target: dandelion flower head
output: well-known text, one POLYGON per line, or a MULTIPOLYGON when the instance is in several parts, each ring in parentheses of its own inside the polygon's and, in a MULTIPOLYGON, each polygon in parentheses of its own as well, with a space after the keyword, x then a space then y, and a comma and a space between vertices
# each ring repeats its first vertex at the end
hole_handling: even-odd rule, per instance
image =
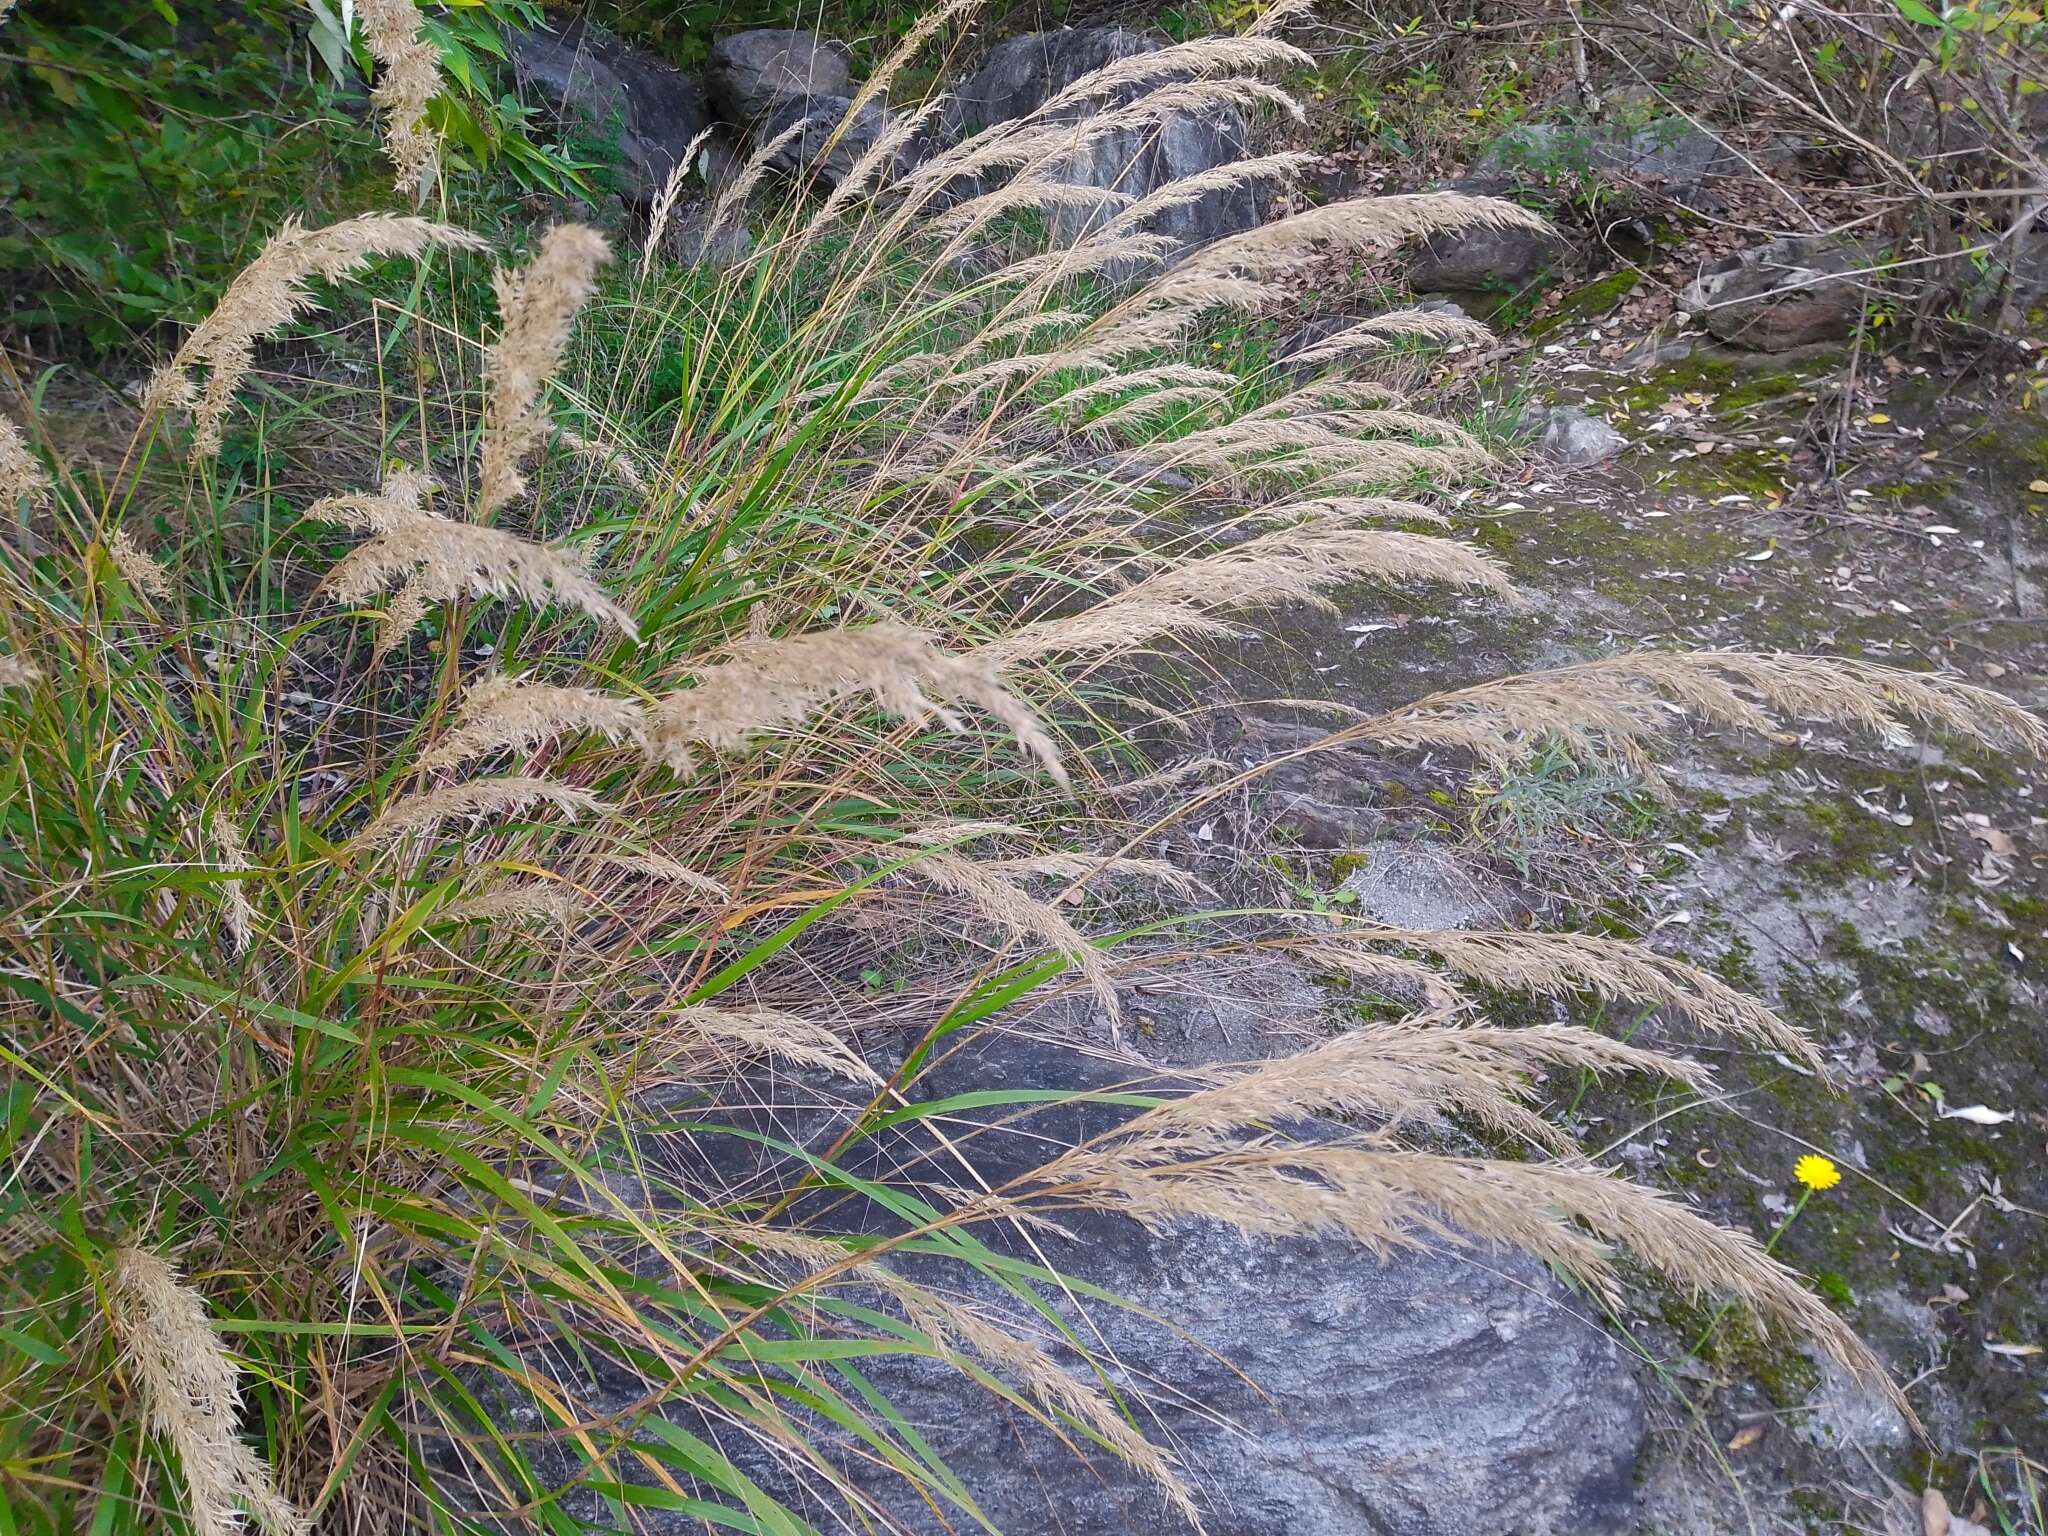
POLYGON ((1840 1182, 1841 1174, 1836 1164, 1824 1156, 1806 1155, 1798 1159, 1793 1170, 1795 1179, 1815 1191, 1824 1191, 1832 1188, 1840 1182))

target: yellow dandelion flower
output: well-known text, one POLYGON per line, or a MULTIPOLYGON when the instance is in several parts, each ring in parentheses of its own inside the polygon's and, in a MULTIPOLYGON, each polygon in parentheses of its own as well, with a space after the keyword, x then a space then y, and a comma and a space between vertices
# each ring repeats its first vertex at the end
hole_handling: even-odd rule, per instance
POLYGON ((1841 1174, 1836 1164, 1826 1157, 1817 1155, 1806 1155, 1798 1159, 1793 1170, 1795 1179, 1815 1191, 1824 1191, 1832 1188, 1840 1182, 1841 1174))

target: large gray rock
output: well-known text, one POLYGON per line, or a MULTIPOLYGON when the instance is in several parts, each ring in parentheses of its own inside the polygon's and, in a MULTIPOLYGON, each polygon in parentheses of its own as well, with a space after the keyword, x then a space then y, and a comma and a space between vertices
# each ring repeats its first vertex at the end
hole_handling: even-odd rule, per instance
POLYGON ((508 32, 508 49, 516 78, 524 91, 539 97, 554 115, 604 144, 615 145, 620 191, 630 201, 645 203, 657 194, 693 140, 709 120, 700 94, 686 75, 651 54, 622 42, 601 27, 571 18, 549 30, 539 27, 508 32))
POLYGON ((745 126, 757 123, 785 100, 832 96, 849 97, 852 93, 850 56, 843 45, 803 30, 757 29, 730 35, 713 44, 705 73, 712 105, 729 121, 745 126))
POLYGON ((814 170, 830 183, 838 183, 892 124, 892 116, 878 100, 865 103, 850 123, 845 120, 854 102, 848 95, 833 94, 801 97, 786 96, 769 109, 758 125, 755 138, 765 146, 795 128, 795 134, 773 154, 770 163, 778 169, 792 174, 814 170))
POLYGON ((1638 124, 1525 124, 1514 127, 1494 141, 1470 167, 1473 176, 1552 185, 1589 177, 1656 192, 1683 202, 1694 201, 1707 177, 1739 169, 1739 160, 1716 138, 1681 118, 1667 117, 1638 124))
MULTIPOLYGON (((1408 262, 1408 284, 1416 291, 1501 294, 1520 288, 1561 264, 1568 250, 1562 237, 1551 230, 1475 227, 1433 235, 1416 247, 1408 262)), ((1484 196, 1507 196, 1515 189, 1507 180, 1468 179, 1452 183, 1449 189, 1484 196)))
POLYGON ((1718 339, 1756 351, 1780 352, 1811 344, 1844 339, 1853 333, 1862 312, 1862 296, 1853 275, 1869 263, 1868 255, 1849 243, 1823 237, 1788 237, 1766 243, 1695 279, 1681 293, 1677 304, 1718 339))
POLYGON ((978 70, 955 87, 946 112, 952 134, 962 136, 1027 115, 1074 81, 1118 61, 1157 50, 1158 44, 1142 35, 1119 27, 1102 26, 1026 34, 998 44, 978 70))
MULTIPOLYGON (((945 119, 946 137, 957 138, 1028 115, 1081 77, 1120 60, 1156 50, 1159 42, 1116 26, 1060 29, 1012 38, 996 46, 980 69, 956 86, 945 119)), ((1137 199, 1169 182, 1249 156, 1248 126, 1241 111, 1226 109, 1201 113, 1177 111, 1163 119, 1092 136, 1051 173, 1065 184, 1115 190, 1137 199)), ((1259 224, 1263 214, 1263 189, 1248 185, 1214 190, 1191 203, 1159 215, 1148 227, 1185 245, 1200 244, 1259 224)), ((1064 243, 1077 240, 1107 215, 1089 210, 1065 209, 1052 215, 1053 236, 1064 243)), ((1130 101, 1140 90, 1134 86, 1064 110, 1052 121, 1075 122, 1130 101)))
POLYGON ((1538 433, 1539 452, 1551 462, 1570 467, 1589 467, 1603 462, 1626 450, 1630 444, 1628 438, 1605 420, 1573 407, 1554 406, 1529 412, 1524 423, 1538 433))
MULTIPOLYGON (((1613 1536, 1633 1530, 1632 1470, 1643 1433, 1643 1396, 1621 1350, 1543 1267, 1510 1252, 1413 1252, 1384 1261, 1335 1241, 1253 1241, 1201 1222, 1161 1237, 1109 1216, 1070 1212, 1026 1243, 1003 1227, 977 1229, 997 1252, 1087 1279, 1159 1319, 1075 1297, 1041 1283, 1039 1295, 1085 1339, 1155 1440, 1174 1447, 1214 1529, 1241 1536, 1613 1536)), ((1078 1456, 949 1368, 916 1356, 866 1355, 859 1369, 970 1492, 997 1531, 1075 1536, 1165 1536, 1188 1529, 1147 1484, 1104 1455, 1078 1456)), ((654 1412, 721 1447, 748 1475, 826 1530, 837 1526, 812 1495, 821 1483, 685 1401, 642 1405, 648 1383, 614 1362, 533 1344, 533 1356, 568 1381, 585 1423, 654 1412)), ((949 1146, 966 1151, 978 1177, 995 1187, 1131 1114, 1131 1108, 1098 1102, 1022 1112, 1017 1104, 957 1109, 944 1120, 949 1146)), ((1086 1060, 1068 1047, 991 1033, 969 1043, 918 1084, 919 1096, 1128 1084, 1130 1068, 1086 1060)), ((766 1203, 793 1186, 805 1166, 754 1141, 681 1128, 641 1136, 642 1167, 670 1181, 744 1190, 766 1203)), ((893 1129, 852 1147, 839 1165, 899 1190, 958 1185, 970 1175, 927 1131, 893 1129)), ((830 1426, 801 1419, 804 1432, 900 1530, 935 1535, 944 1528, 935 1512, 830 1426)), ((845 1124, 813 1083, 784 1083, 761 1095, 777 1108, 729 1117, 677 1112, 822 1149, 845 1124)), ((898 1268, 1042 1339, 1047 1329, 1014 1295, 965 1265, 898 1256, 898 1268)), ((899 1228, 883 1205, 844 1192, 799 1196, 795 1210, 834 1230, 882 1233, 899 1228)), ((490 1482, 454 1446, 424 1432, 421 1444, 453 1495, 472 1506, 490 1482)), ((477 1388, 498 1422, 529 1434, 543 1427, 538 1414, 477 1377, 477 1388)), ((635 1511, 636 1528, 656 1536, 700 1531, 696 1519, 649 1506, 635 1511)), ((543 1473, 563 1480, 574 1468, 562 1440, 523 1444, 543 1473)), ((569 1494, 561 1507, 590 1519, 605 1513, 592 1495, 569 1494)), ((649 1276, 671 1284, 665 1267, 648 1262, 649 1276)))

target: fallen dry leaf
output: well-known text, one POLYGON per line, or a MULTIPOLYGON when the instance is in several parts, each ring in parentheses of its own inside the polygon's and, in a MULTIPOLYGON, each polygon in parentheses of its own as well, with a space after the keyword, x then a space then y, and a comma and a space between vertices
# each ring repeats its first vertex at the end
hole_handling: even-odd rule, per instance
POLYGON ((1929 1487, 1923 1493, 1921 1504, 1921 1516, 1923 1536, 1949 1536, 1951 1525, 1951 1513, 1947 1501, 1937 1488, 1929 1487))
POLYGON ((2016 846, 2010 836, 1998 827, 1988 826, 1971 826, 1970 834, 1974 839, 1984 844, 1991 853, 2004 857, 2016 854, 2016 846))
POLYGON ((1762 1438, 1764 1431, 1762 1425, 1752 1424, 1741 1428, 1727 1443, 1726 1449, 1731 1452, 1740 1452, 1755 1444, 1762 1438))
POLYGON ((1964 1120, 1977 1125, 1989 1127, 2012 1122, 2016 1117, 2013 1112, 1996 1110, 1980 1103, 1956 1108, 1940 1106, 1939 1113, 1942 1118, 1964 1120))

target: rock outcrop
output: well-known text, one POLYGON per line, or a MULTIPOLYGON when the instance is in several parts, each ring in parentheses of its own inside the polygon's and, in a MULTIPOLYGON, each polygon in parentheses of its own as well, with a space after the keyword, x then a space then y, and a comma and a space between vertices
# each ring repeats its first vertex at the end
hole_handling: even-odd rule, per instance
POLYGON ((1845 339, 1855 331, 1863 301, 1853 275, 1868 263, 1867 255, 1848 243, 1822 237, 1787 237, 1766 243, 1695 279, 1681 293, 1677 304, 1719 340, 1756 351, 1780 352, 1811 344, 1845 339))
POLYGON ((1524 420, 1537 433, 1539 450, 1547 460, 1568 467, 1591 467, 1624 452, 1629 446, 1628 438, 1605 420, 1568 405, 1532 411, 1524 420))
MULTIPOLYGON (((1158 42, 1122 27, 1067 28, 1012 38, 996 46, 979 69, 957 85, 944 122, 948 137, 957 138, 1028 115, 1081 77, 1115 62, 1159 49, 1158 42)), ((1138 199, 1169 182, 1249 156, 1249 128, 1242 113, 1229 108, 1199 113, 1186 111, 1091 136, 1050 173, 1068 185, 1104 188, 1138 199)), ((1149 228, 1187 245, 1200 244, 1259 224, 1263 213, 1262 189, 1249 185, 1216 189, 1151 221, 1149 228)), ((1065 243, 1077 240, 1102 219, 1102 213, 1068 209, 1053 215, 1054 236, 1065 243)), ((1075 122, 1130 101, 1139 88, 1127 88, 1061 111, 1055 121, 1075 122)))
MULTIPOLYGON (((1560 234, 1544 230, 1474 226, 1433 235, 1416 247, 1408 262, 1408 281, 1415 291, 1505 295, 1537 279, 1564 262, 1568 250, 1560 234)), ((1507 180, 1469 179, 1452 183, 1447 189, 1479 196, 1510 196, 1515 189, 1507 180)))
POLYGON ((729 35, 713 44, 706 71, 707 92, 715 109, 729 121, 742 126, 759 124, 774 110, 790 102, 853 94, 850 56, 843 45, 803 30, 757 29, 729 35))
POLYGON ((572 17, 549 30, 540 26, 508 32, 508 52, 521 90, 538 97, 559 121, 601 144, 614 145, 620 192, 630 201, 645 204, 658 193, 687 149, 709 120, 702 97, 687 75, 640 49, 624 43, 603 28, 572 17))
MULTIPOLYGON (((1041 1282, 1040 1299, 1075 1326, 1155 1441, 1174 1447, 1213 1528, 1242 1536, 1614 1536, 1633 1530, 1632 1468, 1643 1433, 1643 1397, 1622 1350, 1542 1266, 1510 1252, 1411 1251, 1384 1261, 1334 1240, 1255 1241, 1202 1222, 1159 1236, 1118 1218, 1080 1212, 1063 1215, 1065 1234, 979 1229, 992 1250, 1084 1278, 1131 1304, 1086 1303, 1041 1282)), ((1147 1482, 1101 1452, 1084 1459, 949 1367, 919 1355, 867 1354, 859 1369, 1004 1533, 1058 1530, 1070 1536, 1165 1536, 1188 1529, 1147 1482)), ((658 1412, 678 1430, 716 1443, 752 1480, 825 1526, 815 1471, 798 1470, 686 1398, 644 1405, 647 1383, 615 1362, 553 1353, 545 1363, 567 1383, 587 1421, 658 1412)), ((1088 1059, 1069 1047, 991 1031, 961 1048, 919 1082, 919 1097, 1107 1087, 1128 1082, 1132 1068, 1088 1059)), ((1031 1113, 1004 1102, 948 1114, 945 1136, 992 1186, 1037 1166, 1057 1149, 1120 1122, 1132 1109, 1100 1102, 1050 1105, 1031 1113)), ((746 1137, 652 1128, 638 1139, 638 1155, 667 1179, 772 1198, 793 1187, 807 1165, 746 1137)), ((961 1183, 965 1170, 926 1130, 905 1126, 876 1135, 839 1159, 846 1172, 902 1190, 961 1183)), ((902 1530, 937 1534, 944 1526, 907 1485, 832 1424, 799 1418, 805 1436, 902 1530)), ((683 1115, 823 1149, 845 1125, 825 1084, 784 1080, 761 1100, 779 1108, 734 1116, 683 1115)), ((966 1265, 898 1256, 900 1270, 1042 1339, 1046 1326, 1010 1292, 966 1265)), ((897 1226, 890 1208, 844 1191, 800 1198, 793 1209, 836 1231, 884 1232, 897 1226)), ((468 1502, 490 1485, 445 1441, 423 1439, 430 1461, 468 1502)), ((699 1531, 697 1517, 653 1505, 635 1510, 640 1529, 655 1536, 699 1531)), ((539 1440, 525 1450, 550 1477, 573 1476, 572 1442, 539 1440)), ((530 1433, 540 1422, 532 1407, 496 1400, 478 1383, 494 1418, 530 1433)), ((570 1495, 565 1510, 601 1516, 595 1497, 570 1495)), ((718 1489, 699 1484, 691 1496, 719 1500, 718 1489)))
POLYGON ((770 108, 755 131, 758 144, 774 142, 795 130, 769 162, 780 170, 793 174, 812 168, 828 182, 837 184, 890 127, 893 118, 881 103, 869 100, 849 122, 846 118, 854 103, 844 94, 785 97, 770 108))

